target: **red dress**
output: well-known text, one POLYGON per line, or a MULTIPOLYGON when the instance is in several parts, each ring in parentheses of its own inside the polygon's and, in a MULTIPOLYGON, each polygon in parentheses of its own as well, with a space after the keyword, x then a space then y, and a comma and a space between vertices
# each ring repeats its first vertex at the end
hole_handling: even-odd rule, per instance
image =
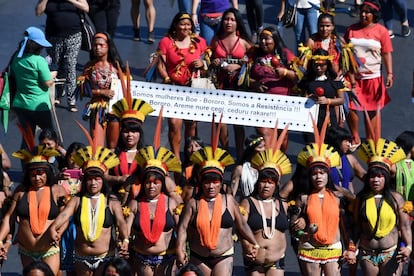
MULTIPOLYGON (((353 44, 357 55, 362 64, 356 76, 357 87, 356 94, 362 105, 367 111, 376 111, 379 105, 382 109, 390 100, 384 82, 381 71, 382 63, 382 55, 393 51, 392 43, 387 30, 385 27, 377 23, 364 27, 358 23, 350 26, 345 35, 345 39, 353 44)), ((350 103, 350 109, 357 110, 356 106, 350 103)))
POLYGON ((178 48, 176 44, 174 39, 169 36, 164 36, 166 37, 162 38, 159 44, 159 50, 162 54, 166 56, 166 61, 165 59, 167 73, 173 83, 179 85, 188 85, 191 78, 192 72, 190 65, 194 60, 199 59, 204 53, 206 49, 206 41, 202 37, 198 36, 192 38, 192 42, 189 48, 178 48))

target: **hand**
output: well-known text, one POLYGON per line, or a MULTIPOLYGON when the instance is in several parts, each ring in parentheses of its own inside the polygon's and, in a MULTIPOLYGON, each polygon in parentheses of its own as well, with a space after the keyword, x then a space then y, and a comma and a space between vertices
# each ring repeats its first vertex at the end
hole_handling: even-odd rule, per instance
POLYGON ((398 262, 403 263, 407 262, 411 253, 411 248, 406 246, 407 247, 401 247, 399 251, 398 250, 397 258, 398 262))
POLYGON ((110 99, 112 99, 113 98, 115 93, 114 90, 108 90, 110 89, 106 90, 105 95, 107 97, 110 99))
POLYGON ((317 103, 320 104, 328 104, 328 98, 325 97, 325 96, 322 96, 318 97, 317 103))
POLYGON ((118 243, 118 252, 121 257, 126 259, 129 258, 129 242, 125 238, 124 241, 118 243))
POLYGON ((187 252, 184 250, 177 250, 177 266, 180 267, 181 267, 188 263, 188 259, 187 252))
POLYGON ((298 218, 297 220, 293 222, 292 229, 295 231, 304 230, 306 227, 306 222, 304 218, 298 218))
POLYGON ((356 264, 356 252, 348 250, 345 250, 343 254, 343 257, 348 264, 356 264))
MULTIPOLYGON (((221 65, 221 62, 219 58, 217 58, 212 61, 213 65, 218 67, 219 66, 221 65)), ((413 89, 414 91, 414 88, 413 89)))
POLYGON ((389 74, 387 75, 386 84, 386 88, 391 88, 393 84, 393 80, 394 80, 393 74, 389 74))
POLYGON ((197 26, 198 24, 198 18, 197 14, 192 14, 192 20, 194 24, 194 26, 197 26))
POLYGON ((197 69, 204 67, 204 64, 202 60, 198 59, 192 61, 192 66, 197 69))

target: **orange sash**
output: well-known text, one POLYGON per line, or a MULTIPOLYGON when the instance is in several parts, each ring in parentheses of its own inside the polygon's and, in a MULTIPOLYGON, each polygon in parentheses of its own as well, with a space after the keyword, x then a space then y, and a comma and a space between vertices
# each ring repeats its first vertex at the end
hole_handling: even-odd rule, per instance
POLYGON ((162 233, 165 226, 166 220, 166 214, 165 197, 163 193, 161 193, 158 198, 155 213, 153 220, 151 220, 150 216, 149 203, 145 200, 140 202, 140 223, 143 235, 148 244, 154 245, 159 239, 162 233))
POLYGON ((28 193, 29 207, 29 215, 30 213, 29 221, 31 228, 33 234, 38 235, 42 234, 45 229, 46 222, 48 218, 51 206, 51 194, 49 186, 44 186, 42 195, 41 196, 40 202, 38 205, 36 190, 30 189, 28 193))
POLYGON ((323 199, 321 205, 320 199, 318 193, 313 193, 309 195, 308 200, 307 213, 309 220, 310 224, 316 224, 318 227, 318 231, 312 236, 319 244, 324 245, 328 245, 333 244, 339 225, 339 204, 337 199, 335 195, 329 191, 325 191, 323 199))
POLYGON ((209 212, 208 203, 203 196, 199 201, 199 208, 196 221, 197 229, 200 237, 201 245, 206 247, 211 250, 215 249, 217 246, 221 226, 222 214, 222 196, 220 193, 215 199, 214 203, 214 207, 211 222, 209 212))

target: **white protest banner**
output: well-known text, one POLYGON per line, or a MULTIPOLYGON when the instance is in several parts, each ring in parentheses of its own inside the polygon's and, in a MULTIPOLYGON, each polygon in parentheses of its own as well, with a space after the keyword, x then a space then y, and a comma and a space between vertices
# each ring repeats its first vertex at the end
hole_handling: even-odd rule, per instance
MULTIPOLYGON (((305 132, 313 132, 313 128, 309 112, 315 118, 317 118, 318 107, 314 105, 309 108, 305 107, 306 98, 301 97, 285 96, 268 94, 226 90, 207 90, 188 87, 136 81, 131 81, 131 93, 133 98, 138 98, 146 101, 156 110, 149 115, 157 116, 162 105, 164 107, 163 117, 178 118, 207 122, 211 122, 213 112, 217 117, 223 112, 223 123, 259 127, 274 127, 277 119, 278 121, 278 128, 284 128, 286 124, 290 124, 289 130, 305 132)), ((122 85, 115 85, 119 90, 122 85)), ((115 94, 122 94, 122 92, 116 92, 115 94)))

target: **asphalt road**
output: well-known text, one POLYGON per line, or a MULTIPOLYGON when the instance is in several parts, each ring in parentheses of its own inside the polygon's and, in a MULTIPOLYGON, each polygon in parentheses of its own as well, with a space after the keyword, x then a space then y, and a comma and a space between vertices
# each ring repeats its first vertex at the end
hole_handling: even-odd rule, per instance
MULTIPOLYGON (((382 115, 382 136, 393 140, 403 130, 413 130, 414 111, 411 101, 411 91, 414 56, 410 50, 414 48, 413 33, 409 38, 404 38, 398 35, 400 31, 399 23, 395 19, 394 26, 396 35, 393 40, 394 50, 394 73, 395 79, 394 86, 389 92, 392 99, 391 103, 384 108, 382 115)), ((166 32, 174 15, 178 10, 177 3, 170 6, 169 1, 154 0, 157 13, 155 33, 156 43, 152 45, 141 42, 132 42, 132 30, 129 12, 130 2, 123 0, 115 40, 124 61, 128 60, 134 80, 143 80, 143 71, 148 62, 149 55, 156 50, 157 42, 166 32)), ((24 31, 29 26, 37 26, 43 29, 46 19, 45 15, 36 18, 34 13, 35 1, 16 0, 12 1, 0 0, 0 66, 6 66, 10 56, 21 39, 24 31)), ((75 120, 81 121, 81 112, 75 113, 68 112, 65 107, 58 107, 57 112, 64 139, 63 143, 66 148, 73 141, 87 142, 75 124, 75 120)), ((21 138, 14 121, 11 122, 7 134, 0 128, 0 141, 8 153, 19 149, 21 138)), ((3 275, 19 275, 22 270, 19 257, 14 247, 2 270, 3 275)), ((295 162, 297 153, 303 145, 301 133, 290 133, 288 154, 292 161, 295 162)), ((274 25, 278 2, 268 0, 264 0, 265 18, 265 26, 274 25)), ((300 275, 295 255, 289 246, 286 257, 286 275, 300 275)), ((343 13, 338 13, 336 17, 337 33, 343 34, 347 26, 359 20, 343 13)), ((148 144, 152 143, 154 120, 151 116, 145 123, 145 140, 148 144)), ((243 275, 242 262, 240 255, 240 249, 237 245, 236 252, 234 275, 243 275)), ((285 42, 293 50, 294 41, 292 29, 284 29, 285 42)), ((199 134, 204 140, 208 140, 210 136, 208 124, 200 123, 199 134)), ((20 169, 20 161, 12 160, 12 176, 17 182, 20 169)), ((81 70, 88 59, 87 53, 81 52, 79 59, 78 69, 81 70)), ((162 145, 168 147, 167 132, 167 125, 164 120, 162 139, 162 145)), ((414 22, 414 3, 407 1, 409 9, 409 19, 414 22)), ((143 14, 141 23, 143 31, 141 37, 146 38, 146 23, 143 14)), ((346 4, 338 4, 337 7, 348 8, 354 1, 348 0, 346 4)), ((244 0, 240 1, 240 9, 245 19, 245 9, 244 0)), ((231 131, 230 144, 234 148, 234 136, 231 131)), ((86 101, 76 103, 81 111, 86 101)), ((253 128, 246 128, 248 134, 253 132, 253 128)), ((361 132, 363 138, 365 133, 361 132)), ((236 152, 231 148, 232 153, 236 152)))

